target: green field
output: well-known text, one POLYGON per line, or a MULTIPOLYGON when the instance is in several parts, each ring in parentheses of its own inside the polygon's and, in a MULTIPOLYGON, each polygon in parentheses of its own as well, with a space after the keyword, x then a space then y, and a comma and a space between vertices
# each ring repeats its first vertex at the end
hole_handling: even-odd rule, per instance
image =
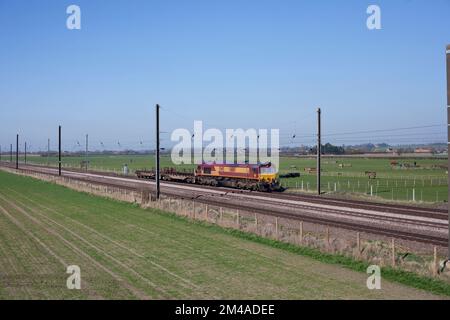
MULTIPOLYGON (((389 159, 366 158, 324 158, 322 164, 322 191, 326 192, 351 193, 357 195, 364 195, 398 201, 435 202, 442 202, 447 200, 447 175, 445 167, 447 163, 447 158, 421 159, 395 159, 398 163, 404 166, 391 166, 389 159), (369 179, 365 174, 366 170, 376 172, 377 179, 369 179)), ((292 192, 313 192, 316 188, 316 179, 315 174, 306 172, 304 168, 313 168, 317 165, 314 158, 280 157, 280 173, 299 172, 302 176, 298 178, 281 179, 282 184, 292 192)), ((134 170, 154 167, 154 155, 113 155, 109 156, 101 155, 89 155, 89 167, 96 170, 121 172, 122 165, 127 164, 132 174, 134 170)), ((31 163, 57 165, 57 157, 50 157, 30 156, 27 161, 31 163)), ((86 158, 81 157, 63 157, 64 166, 80 168, 80 163, 86 158)), ((161 167, 174 167, 169 156, 161 157, 161 167)), ((193 165, 184 165, 177 168, 193 169, 193 165)))
POLYGON ((235 235, 223 229, 190 222, 182 218, 153 210, 144 210, 133 205, 96 197, 35 179, 17 176, 0 171, 0 299, 161 299, 165 298, 198 299, 222 298, 227 299, 383 299, 425 299, 438 297, 427 292, 382 280, 382 290, 368 290, 366 286, 367 274, 334 265, 325 264, 317 260, 235 235), (69 290, 66 286, 66 269, 67 265, 78 265, 81 271, 81 290, 69 290))
MULTIPOLYGON (((403 201, 413 201, 413 192, 415 202, 441 202, 447 200, 447 169, 443 168, 447 166, 447 159, 425 159, 417 158, 394 160, 403 166, 391 166, 391 160, 387 159, 367 158, 324 158, 322 162, 322 171, 321 188, 323 192, 332 192, 362 194, 390 200, 403 201), (376 179, 369 179, 365 172, 367 171, 376 172, 376 179)), ((296 170, 301 172, 301 178, 282 179, 283 185, 295 191, 302 190, 303 183, 303 191, 316 191, 316 175, 305 173, 304 168, 316 167, 315 159, 281 158, 281 173, 296 170)))

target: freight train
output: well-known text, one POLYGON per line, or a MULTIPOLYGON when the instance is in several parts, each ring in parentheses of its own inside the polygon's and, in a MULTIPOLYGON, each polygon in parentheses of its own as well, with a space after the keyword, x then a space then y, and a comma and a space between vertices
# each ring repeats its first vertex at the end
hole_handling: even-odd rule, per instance
MULTIPOLYGON (((198 165, 194 171, 182 171, 171 168, 162 169, 160 175, 161 180, 181 182, 195 184, 222 187, 228 187, 247 190, 271 192, 272 191, 282 191, 277 172, 273 165, 269 162, 264 164, 206 164, 206 163, 198 165)), ((155 170, 138 170, 135 175, 140 179, 155 179, 155 170)))

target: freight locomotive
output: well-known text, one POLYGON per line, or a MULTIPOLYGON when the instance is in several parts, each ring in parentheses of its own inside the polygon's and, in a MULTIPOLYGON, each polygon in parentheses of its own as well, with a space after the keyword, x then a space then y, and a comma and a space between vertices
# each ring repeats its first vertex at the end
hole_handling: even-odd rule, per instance
MULTIPOLYGON (((162 169, 160 175, 161 180, 182 182, 203 185, 222 187, 228 187, 248 190, 269 192, 274 191, 282 191, 277 172, 271 162, 262 164, 219 164, 213 163, 209 164, 205 163, 198 165, 194 171, 181 171, 171 168, 162 169)), ((155 179, 155 170, 140 170, 136 172, 137 177, 141 179, 155 179)))

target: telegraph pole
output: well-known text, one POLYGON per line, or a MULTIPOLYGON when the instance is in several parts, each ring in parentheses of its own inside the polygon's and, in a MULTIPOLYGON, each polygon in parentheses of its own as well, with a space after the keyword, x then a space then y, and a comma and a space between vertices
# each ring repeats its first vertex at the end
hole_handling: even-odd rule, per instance
POLYGON ((318 120, 318 124, 317 143, 317 191, 318 195, 322 194, 321 193, 321 110, 319 107, 317 110, 318 120))
POLYGON ((25 142, 24 147, 24 162, 26 165, 27 159, 27 142, 25 142))
POLYGON ((58 163, 58 175, 61 176, 61 163, 62 165, 61 158, 61 126, 59 126, 59 131, 58 129, 59 133, 58 135, 59 137, 59 151, 58 160, 59 158, 58 163))
POLYGON ((19 167, 19 136, 17 133, 16 138, 16 169, 20 168, 19 167))
POLYGON ((160 107, 159 104, 156 104, 156 170, 155 174, 156 184, 156 199, 158 200, 160 197, 160 139, 159 118, 159 111, 160 107))
POLYGON ((13 159, 12 161, 13 155, 13 146, 14 145, 10 144, 10 163, 12 163, 13 159))
MULTIPOLYGON (((446 52, 446 57, 447 79, 447 106, 448 126, 448 147, 450 147, 450 45, 447 45, 446 52)), ((450 259, 450 202, 448 202, 449 228, 449 232, 448 237, 449 235, 448 252, 448 259, 450 259)), ((448 183, 449 201, 450 199, 450 171, 448 175, 448 179, 449 185, 448 183)), ((450 156, 448 160, 448 165, 449 165, 448 169, 450 169, 450 156)))

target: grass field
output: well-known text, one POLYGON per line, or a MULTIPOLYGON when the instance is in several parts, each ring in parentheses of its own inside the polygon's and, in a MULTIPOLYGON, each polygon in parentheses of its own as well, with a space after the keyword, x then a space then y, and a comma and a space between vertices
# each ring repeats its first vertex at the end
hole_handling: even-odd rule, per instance
POLYGON ((133 205, 95 197, 52 184, 0 171, 0 299, 150 299, 173 298, 276 299, 430 299, 438 297, 426 292, 382 280, 382 290, 368 290, 366 286, 366 274, 334 265, 325 264, 314 259, 236 236, 219 228, 193 223, 178 217, 152 210, 144 210, 133 205), (66 286, 66 269, 67 265, 78 265, 81 270, 81 290, 69 290, 66 286))
MULTIPOLYGON (((371 195, 385 199, 399 201, 434 202, 442 202, 447 200, 447 175, 445 167, 448 161, 444 158, 428 159, 399 159, 395 161, 405 166, 391 166, 389 159, 366 158, 323 158, 323 166, 321 187, 324 192, 334 192, 371 195), (365 171, 373 171, 377 173, 377 179, 370 179, 365 175, 365 171)), ((297 178, 281 179, 283 185, 287 187, 293 192, 297 191, 310 192, 316 190, 316 179, 315 174, 309 174, 303 169, 316 167, 315 159, 307 158, 280 157, 280 172, 284 173, 293 171, 300 172, 301 177, 297 178)), ((138 169, 154 167, 154 157, 150 155, 113 155, 109 156, 101 155, 89 155, 90 168, 98 170, 113 170, 119 173, 124 164, 128 165, 131 172, 138 169)), ((28 157, 28 163, 47 164, 57 166, 57 157, 28 157)), ((85 157, 63 157, 63 165, 80 168, 80 163, 85 157)), ((174 167, 169 156, 161 157, 161 167, 174 167)), ((193 165, 183 165, 178 168, 194 169, 193 165)))
MULTIPOLYGON (((447 170, 443 168, 447 163, 447 159, 427 159, 415 158, 394 160, 403 166, 391 166, 391 160, 387 159, 367 158, 326 158, 321 162, 323 166, 321 184, 322 192, 340 192, 370 195, 388 200, 426 202, 441 202, 447 199, 447 170), (366 176, 365 171, 376 172, 377 179, 370 179, 366 176)), ((301 190, 303 185, 303 190, 316 190, 316 175, 302 173, 301 177, 282 180, 283 184, 292 189, 301 190)), ((314 159, 281 158, 281 172, 287 172, 295 167, 302 172, 305 168, 317 166, 314 159)))

